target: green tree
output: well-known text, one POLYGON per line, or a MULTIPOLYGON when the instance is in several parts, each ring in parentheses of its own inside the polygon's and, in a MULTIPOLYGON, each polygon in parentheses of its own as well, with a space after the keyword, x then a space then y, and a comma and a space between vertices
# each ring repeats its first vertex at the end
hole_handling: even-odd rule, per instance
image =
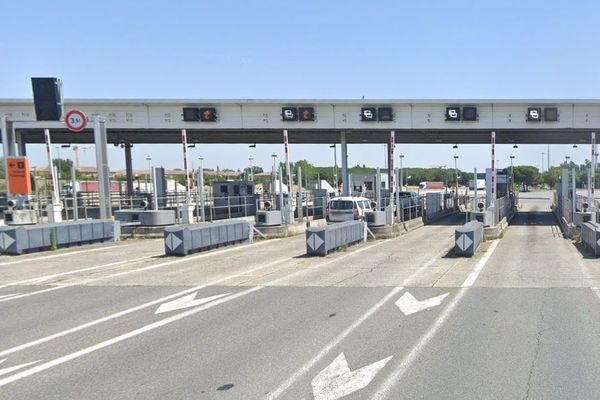
POLYGON ((533 185, 537 185, 540 181, 540 173, 538 168, 534 166, 525 165, 523 166, 514 166, 513 169, 514 179, 516 183, 523 183, 529 186, 533 185))
POLYGON ((71 177, 71 168, 73 164, 72 160, 68 159, 53 159, 53 164, 56 168, 58 171, 58 175, 59 179, 70 179, 71 177))

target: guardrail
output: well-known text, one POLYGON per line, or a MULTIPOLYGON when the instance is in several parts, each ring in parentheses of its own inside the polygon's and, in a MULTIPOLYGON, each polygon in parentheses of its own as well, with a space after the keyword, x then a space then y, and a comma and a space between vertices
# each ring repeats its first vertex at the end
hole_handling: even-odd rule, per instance
POLYGON ((593 252, 596 257, 600 256, 600 224, 593 222, 586 222, 581 225, 581 234, 582 240, 586 246, 590 248, 593 252))
POLYGON ((366 240, 366 223, 363 221, 349 221, 332 224, 324 227, 308 227, 306 230, 306 237, 307 255, 317 255, 324 256, 331 251, 349 245, 366 240))
POLYGON ((253 238, 253 230, 249 223, 245 221, 227 221, 227 222, 199 224, 195 225, 177 226, 168 227, 164 229, 164 236, 165 254, 172 255, 184 256, 192 252, 202 251, 218 247, 247 241, 251 242, 253 238))
POLYGON ((86 221, 79 221, 21 226, 0 226, 0 253, 12 254, 19 255, 25 252, 32 251, 40 251, 75 245, 90 244, 95 242, 114 241, 118 241, 120 236, 120 226, 118 221, 106 220, 88 220, 86 221))
POLYGON ((471 221, 455 229, 455 238, 454 253, 459 256, 472 256, 483 241, 483 223, 476 221, 471 221))

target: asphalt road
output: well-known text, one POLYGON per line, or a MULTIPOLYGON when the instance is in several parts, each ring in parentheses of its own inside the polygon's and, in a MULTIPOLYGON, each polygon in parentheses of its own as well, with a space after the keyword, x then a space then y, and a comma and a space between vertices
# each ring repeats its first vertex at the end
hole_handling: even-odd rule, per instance
POLYGON ((14 257, 0 257, 0 399, 330 399, 591 399, 600 397, 600 289, 600 265, 584 249, 563 238, 549 209, 550 191, 521 195, 521 209, 502 239, 484 243, 473 258, 455 258, 451 252, 455 226, 465 221, 457 215, 433 225, 425 226, 396 239, 368 242, 322 258, 304 258, 305 244, 302 237, 265 241, 178 258, 164 257, 160 240, 132 241, 14 257))

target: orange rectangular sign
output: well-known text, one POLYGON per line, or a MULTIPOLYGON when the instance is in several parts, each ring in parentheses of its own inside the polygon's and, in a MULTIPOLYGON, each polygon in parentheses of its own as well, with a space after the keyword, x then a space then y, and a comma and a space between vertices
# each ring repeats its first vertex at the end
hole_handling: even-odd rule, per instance
POLYGON ((13 194, 22 194, 27 195, 32 194, 31 182, 29 164, 27 157, 8 157, 5 161, 8 193, 13 194))

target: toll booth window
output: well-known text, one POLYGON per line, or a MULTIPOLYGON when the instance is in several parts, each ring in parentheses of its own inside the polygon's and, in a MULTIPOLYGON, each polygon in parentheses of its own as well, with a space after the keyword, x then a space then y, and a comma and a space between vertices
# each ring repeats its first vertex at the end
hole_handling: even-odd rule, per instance
POLYGON ((233 193, 234 195, 238 195, 238 197, 240 193, 240 189, 239 185, 234 185, 233 188, 233 193))
POLYGON ((356 192, 360 192, 362 189, 363 188, 359 185, 355 185, 353 188, 354 191, 356 192))
POLYGON ((253 194, 253 190, 252 185, 247 185, 246 191, 247 195, 251 195, 253 194))
POLYGON ((373 190, 373 182, 369 181, 368 181, 364 183, 365 185, 365 189, 371 191, 373 190))
POLYGON ((220 188, 220 192, 223 193, 228 193, 228 186, 226 185, 221 185, 220 188))

